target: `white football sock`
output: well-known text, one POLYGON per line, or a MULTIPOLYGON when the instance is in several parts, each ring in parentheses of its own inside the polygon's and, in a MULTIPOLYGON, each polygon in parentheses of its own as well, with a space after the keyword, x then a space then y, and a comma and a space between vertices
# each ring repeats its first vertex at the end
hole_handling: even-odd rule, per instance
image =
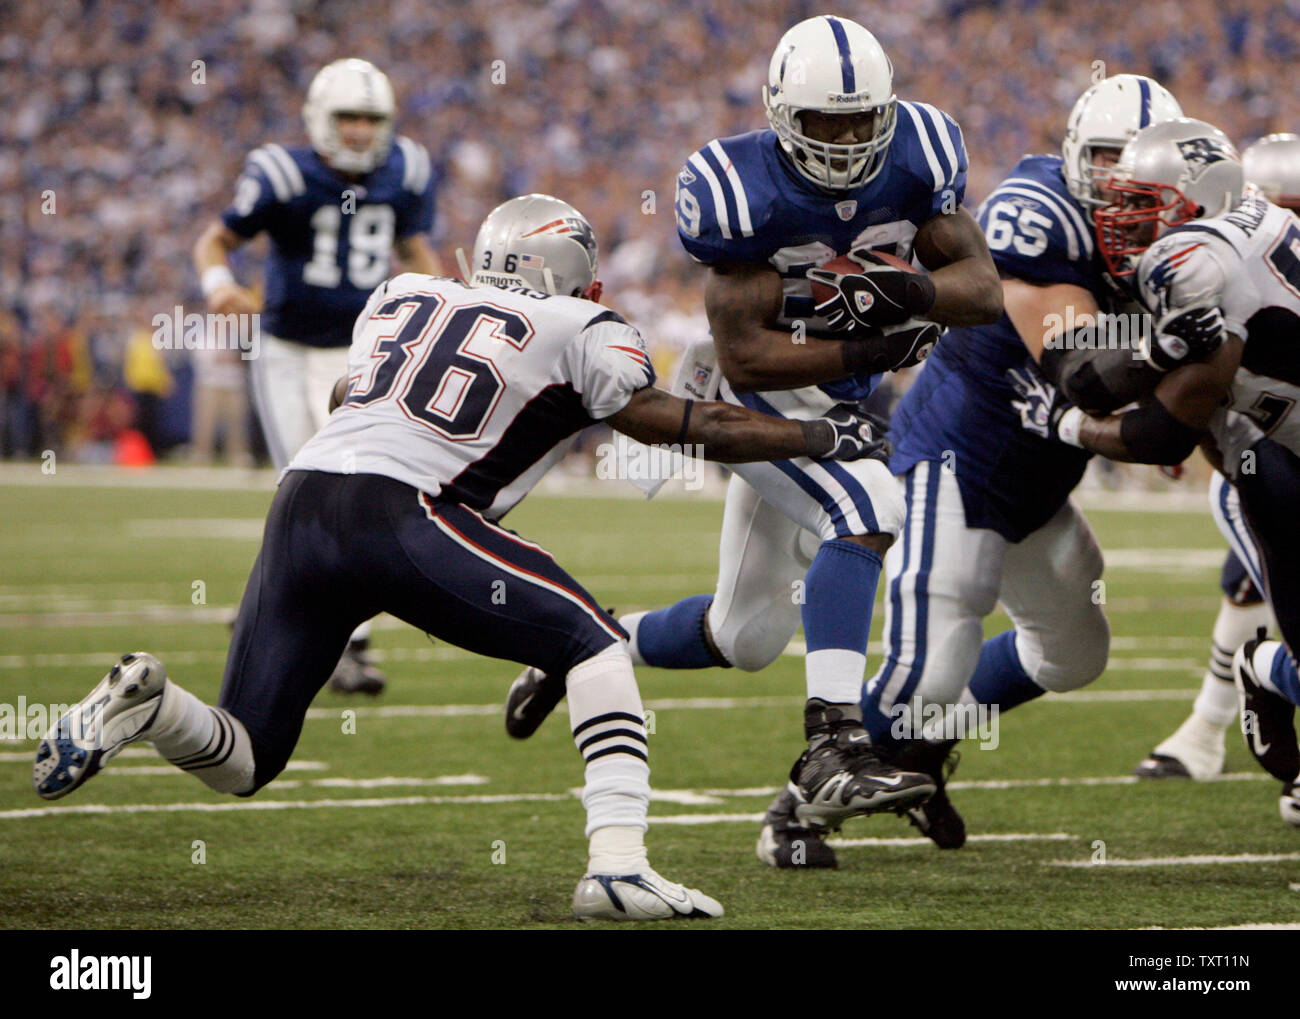
POLYGON ((620 641, 569 670, 566 682, 571 729, 575 742, 587 763, 582 801, 587 812, 587 837, 602 828, 629 827, 645 831, 650 790, 644 713, 627 647, 620 641))
POLYGON ((1249 606, 1236 606, 1225 599, 1221 605, 1212 632, 1212 650, 1209 668, 1204 676, 1201 690, 1194 705, 1193 714, 1209 725, 1225 730, 1237 716, 1237 698, 1233 682, 1231 662, 1237 648, 1253 637, 1260 626, 1267 627, 1271 624, 1271 613, 1266 603, 1249 606))
POLYGON ((210 707, 193 695, 169 680, 163 692, 161 705, 148 737, 158 752, 171 763, 194 775, 215 791, 226 793, 248 792, 253 786, 255 764, 250 740, 242 723, 223 709, 210 707))
POLYGON ((807 652, 805 658, 807 699, 818 698, 828 703, 839 704, 859 704, 861 697, 867 655, 849 649, 839 648, 827 648, 807 652))
POLYGON ((634 666, 645 666, 646 664, 640 653, 637 643, 637 630, 640 620, 649 612, 641 611, 619 617, 618 622, 629 634, 628 650, 634 666))
POLYGON ((644 828, 632 826, 601 827, 590 834, 587 874, 605 874, 626 875, 640 873, 650 869, 644 842, 644 828))

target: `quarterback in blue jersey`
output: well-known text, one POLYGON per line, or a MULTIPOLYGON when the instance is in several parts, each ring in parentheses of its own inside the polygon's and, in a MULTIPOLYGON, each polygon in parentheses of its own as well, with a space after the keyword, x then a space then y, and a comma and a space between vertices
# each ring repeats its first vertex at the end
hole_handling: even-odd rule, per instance
MULTIPOLYGON (((395 102, 389 78, 367 61, 352 59, 331 62, 314 77, 303 112, 311 146, 264 145, 250 153, 230 207, 200 236, 193 254, 208 304, 216 314, 261 314, 260 351, 251 364, 254 401, 272 460, 280 470, 325 421, 331 387, 345 369, 353 325, 374 288, 391 274, 390 258, 394 253, 403 270, 437 275, 441 266, 425 238, 433 223, 435 178, 427 150, 407 137, 393 137, 395 102), (227 262, 230 254, 263 231, 270 236, 264 304, 236 282, 227 262)), ((335 691, 379 693, 385 680, 366 654, 369 624, 364 624, 348 647, 330 684, 335 691)))
MULTIPOLYGON (((880 373, 916 363, 930 350, 942 326, 992 321, 1002 312, 997 274, 977 222, 962 209, 968 158, 954 120, 932 106, 896 99, 890 61, 869 31, 848 19, 821 15, 797 24, 782 37, 772 57, 764 98, 770 129, 711 141, 689 157, 677 178, 677 226, 685 250, 707 266, 704 297, 712 335, 711 350, 690 355, 713 366, 721 400, 792 420, 814 418, 839 401, 865 398, 880 373), (919 262, 925 273, 881 256, 919 262)), ((870 747, 859 704, 874 597, 883 558, 902 522, 902 496, 886 465, 876 460, 826 466, 801 458, 733 470, 722 525, 717 590, 660 610, 626 616, 634 661, 664 668, 736 667, 752 671, 766 666, 784 649, 802 620, 807 641, 805 731, 809 747, 795 764, 780 800, 793 823, 835 829, 847 816, 913 807, 935 791, 930 778, 883 762, 870 747)), ((545 680, 517 681, 510 702, 527 707, 545 680)))

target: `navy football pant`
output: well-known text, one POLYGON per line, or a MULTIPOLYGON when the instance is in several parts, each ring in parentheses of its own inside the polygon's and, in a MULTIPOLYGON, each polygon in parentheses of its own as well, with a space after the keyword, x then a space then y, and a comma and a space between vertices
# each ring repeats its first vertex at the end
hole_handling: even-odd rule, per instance
POLYGON ((466 508, 440 501, 388 477, 297 471, 286 474, 269 511, 262 545, 246 588, 234 629, 219 704, 243 723, 252 741, 256 763, 254 792, 282 771, 298 740, 308 706, 330 675, 353 629, 361 621, 385 611, 439 639, 487 657, 510 659, 559 676, 627 635, 545 551, 466 508))

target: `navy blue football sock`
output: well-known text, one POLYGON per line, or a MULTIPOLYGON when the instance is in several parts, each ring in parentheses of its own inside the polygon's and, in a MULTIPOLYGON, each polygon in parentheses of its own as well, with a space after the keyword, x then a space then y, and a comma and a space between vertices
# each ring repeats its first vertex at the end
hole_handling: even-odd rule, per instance
POLYGON ((855 703, 860 696, 873 608, 882 560, 877 552, 846 540, 834 539, 823 542, 806 576, 802 617, 806 643, 807 696, 820 698, 830 703, 855 703))
POLYGON ((705 616, 713 600, 713 595, 697 595, 686 598, 669 607, 647 613, 640 617, 635 629, 635 643, 641 659, 648 665, 662 668, 681 669, 713 667, 718 665, 704 638, 705 616))
POLYGON ((1024 670, 1015 647, 1015 630, 1009 630, 984 642, 978 663, 969 684, 970 691, 977 703, 997 706, 1000 712, 1008 710, 1044 694, 1046 690, 1033 681, 1024 670))

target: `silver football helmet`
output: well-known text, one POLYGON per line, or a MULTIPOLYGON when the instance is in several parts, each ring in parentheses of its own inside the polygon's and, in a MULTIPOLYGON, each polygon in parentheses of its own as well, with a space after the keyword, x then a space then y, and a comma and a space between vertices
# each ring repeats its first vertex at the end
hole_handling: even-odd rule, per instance
POLYGON ((1176 226, 1195 218, 1209 218, 1227 211, 1241 200, 1245 179, 1239 155, 1226 134, 1204 121, 1180 118, 1143 128, 1126 144, 1105 186, 1117 195, 1116 203, 1094 213, 1100 250, 1112 275, 1123 276, 1133 273, 1137 257, 1158 238, 1162 227, 1176 226))
POLYGON ((1077 100, 1069 116, 1062 151, 1064 163, 1063 172, 1072 195, 1086 206, 1097 207, 1106 204, 1096 193, 1096 184, 1110 174, 1110 168, 1099 164, 1095 155, 1098 149, 1120 150, 1138 131, 1147 126, 1183 116, 1181 107, 1173 95, 1151 78, 1132 74, 1116 74, 1093 85, 1077 100))
POLYGON ((1257 186, 1269 201, 1294 211, 1300 211, 1300 137, 1293 133, 1278 133, 1266 136, 1253 143, 1242 152, 1242 164, 1246 179, 1257 186))
POLYGON ((577 209, 563 201, 545 194, 529 194, 506 201, 491 212, 482 223, 474 243, 471 284, 487 286, 523 286, 552 295, 587 296, 597 284, 597 246, 592 226, 577 209))

